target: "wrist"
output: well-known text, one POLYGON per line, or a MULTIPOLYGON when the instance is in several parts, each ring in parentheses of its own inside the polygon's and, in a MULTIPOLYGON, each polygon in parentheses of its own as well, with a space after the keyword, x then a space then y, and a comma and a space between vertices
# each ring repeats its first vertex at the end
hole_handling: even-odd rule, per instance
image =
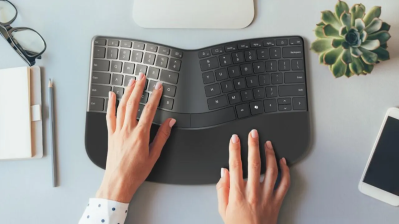
POLYGON ((104 180, 97 192, 96 195, 97 198, 102 198, 119 202, 124 203, 129 203, 134 195, 135 191, 131 185, 129 184, 124 183, 124 181, 118 180, 112 180, 112 177, 111 180, 104 180))

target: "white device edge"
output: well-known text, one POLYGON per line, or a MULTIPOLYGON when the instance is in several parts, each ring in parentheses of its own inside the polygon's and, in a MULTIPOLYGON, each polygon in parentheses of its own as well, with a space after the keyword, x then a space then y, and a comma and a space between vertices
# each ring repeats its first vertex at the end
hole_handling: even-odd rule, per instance
POLYGON ((379 141, 383 130, 386 124, 388 117, 391 117, 399 120, 399 109, 397 108, 390 108, 387 112, 381 126, 375 142, 367 162, 366 166, 364 170, 358 186, 359 191, 364 194, 384 202, 393 206, 399 206, 399 196, 393 194, 364 182, 363 181, 366 173, 369 167, 371 160, 373 157, 374 153, 379 141))

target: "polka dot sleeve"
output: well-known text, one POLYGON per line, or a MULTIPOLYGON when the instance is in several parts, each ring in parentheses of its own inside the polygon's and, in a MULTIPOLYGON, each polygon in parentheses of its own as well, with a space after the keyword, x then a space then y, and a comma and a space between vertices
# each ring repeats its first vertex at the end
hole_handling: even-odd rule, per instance
POLYGON ((128 210, 128 205, 130 204, 125 203, 121 203, 105 199, 91 198, 78 224, 123 224, 126 218, 128 210))

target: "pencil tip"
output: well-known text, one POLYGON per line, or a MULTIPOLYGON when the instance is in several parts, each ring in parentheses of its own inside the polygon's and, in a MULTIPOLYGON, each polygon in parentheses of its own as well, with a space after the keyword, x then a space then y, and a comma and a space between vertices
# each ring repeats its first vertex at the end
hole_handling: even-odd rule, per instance
POLYGON ((48 87, 52 87, 52 82, 50 78, 49 81, 48 87))

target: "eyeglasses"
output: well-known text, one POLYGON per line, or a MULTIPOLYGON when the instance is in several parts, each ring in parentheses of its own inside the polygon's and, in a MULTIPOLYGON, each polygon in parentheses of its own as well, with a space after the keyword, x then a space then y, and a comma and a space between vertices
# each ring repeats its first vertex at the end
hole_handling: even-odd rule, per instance
POLYGON ((46 43, 40 34, 34 30, 29 28, 23 27, 17 28, 13 28, 9 25, 16 19, 18 13, 16 7, 12 3, 7 0, 0 0, 0 33, 17 53, 31 66, 35 65, 36 59, 41 59, 41 55, 43 54, 46 49, 46 43))

